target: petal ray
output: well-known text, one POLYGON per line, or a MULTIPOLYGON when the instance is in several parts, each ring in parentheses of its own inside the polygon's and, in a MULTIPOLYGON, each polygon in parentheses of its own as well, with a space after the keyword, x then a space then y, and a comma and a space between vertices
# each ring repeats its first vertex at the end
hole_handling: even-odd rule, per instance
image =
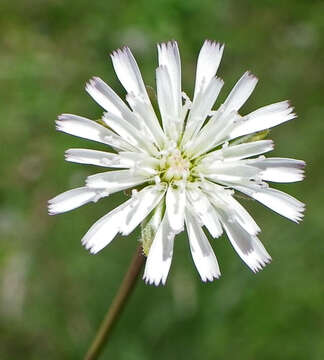
POLYGON ((111 54, 113 65, 118 78, 121 83, 124 87, 128 93, 132 93, 136 96, 138 96, 148 101, 148 97, 144 83, 139 69, 135 59, 133 55, 128 47, 121 48, 123 49, 118 49, 111 54))
POLYGON ((217 278, 221 275, 218 263, 216 257, 210 244, 205 234, 202 229, 198 224, 194 217, 190 212, 191 211, 186 210, 185 219, 189 240, 192 257, 196 267, 198 271, 202 281, 212 281, 217 278))
POLYGON ((81 206, 89 202, 95 202, 101 198, 108 195, 104 189, 90 189, 87 187, 79 187, 81 188, 76 188, 65 192, 60 194, 48 201, 48 210, 50 215, 54 215, 72 210, 81 206))
POLYGON ((131 170, 121 170, 117 171, 110 171, 89 176, 86 181, 86 185, 91 188, 97 189, 98 188, 105 188, 109 194, 130 188, 136 186, 149 180, 149 178, 141 175, 134 175, 134 172, 131 170))
POLYGON ((206 40, 203 45, 201 49, 198 57, 196 74, 196 78, 194 96, 194 100, 200 91, 202 93, 212 78, 216 75, 223 53, 224 45, 214 41, 206 40))
POLYGON ((146 283, 153 284, 157 286, 161 283, 164 285, 170 269, 173 252, 173 247, 175 234, 172 230, 168 222, 168 217, 165 213, 164 216, 156 234, 150 249, 147 259, 143 277, 146 283))
POLYGON ((61 114, 56 122, 56 126, 57 130, 76 136, 99 142, 109 145, 114 148, 122 150, 131 151, 137 150, 133 146, 116 134, 105 127, 93 121, 86 118, 71 114, 61 114))

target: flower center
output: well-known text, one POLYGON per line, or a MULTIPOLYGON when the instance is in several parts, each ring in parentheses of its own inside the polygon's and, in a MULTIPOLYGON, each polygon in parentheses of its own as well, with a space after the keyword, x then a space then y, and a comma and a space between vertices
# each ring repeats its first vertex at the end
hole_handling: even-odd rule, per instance
POLYGON ((160 165, 163 174, 161 174, 162 179, 167 181, 176 180, 187 179, 190 174, 190 168, 191 164, 189 160, 177 149, 173 149, 172 151, 167 153, 162 159, 160 165))

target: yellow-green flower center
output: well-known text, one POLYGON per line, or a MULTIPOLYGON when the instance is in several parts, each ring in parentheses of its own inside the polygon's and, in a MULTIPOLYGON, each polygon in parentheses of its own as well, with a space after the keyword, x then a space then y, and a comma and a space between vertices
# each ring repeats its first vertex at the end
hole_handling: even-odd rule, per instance
POLYGON ((190 160, 183 155, 178 149, 175 149, 163 156, 160 162, 161 176, 161 180, 169 182, 173 180, 186 180, 190 174, 190 170, 191 164, 190 160))

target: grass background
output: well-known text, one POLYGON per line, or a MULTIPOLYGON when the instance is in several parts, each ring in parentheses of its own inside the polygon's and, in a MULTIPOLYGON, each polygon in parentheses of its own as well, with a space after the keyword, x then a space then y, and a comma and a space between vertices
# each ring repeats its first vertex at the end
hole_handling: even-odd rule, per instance
POLYGON ((97 256, 90 256, 82 247, 79 240, 92 223, 123 200, 120 194, 57 217, 48 217, 46 207, 46 200, 65 190, 82 184, 84 177, 95 172, 95 168, 63 162, 64 150, 71 147, 103 148, 97 144, 55 132, 54 119, 63 111, 98 118, 102 111, 85 93, 84 84, 93 75, 101 76, 124 97, 124 92, 114 75, 108 53, 123 45, 129 45, 136 56, 147 84, 154 85, 157 60, 155 43, 175 38, 179 42, 183 66, 183 88, 192 95, 196 57, 203 40, 207 38, 225 42, 226 48, 219 74, 226 81, 219 103, 245 70, 250 70, 260 78, 259 85, 244 108, 243 114, 260 106, 289 98, 296 107, 299 118, 272 130, 270 137, 277 143, 273 155, 307 160, 307 177, 303 183, 276 186, 307 203, 305 222, 296 225, 253 202, 245 203, 263 230, 260 237, 273 258, 272 264, 259 274, 253 275, 236 255, 225 237, 212 241, 223 274, 220 280, 207 284, 201 282, 191 260, 186 238, 180 235, 176 242, 174 259, 166 287, 154 288, 140 282, 115 331, 113 339, 101 358, 126 360, 149 359, 295 359, 321 360, 324 356, 323 267, 324 244, 322 238, 324 230, 323 211, 323 56, 324 42, 323 1, 297 0, 278 1, 190 0, 123 1, 1 0, 0 29, 0 100, 1 120, 0 233, 0 356, 1 360, 24 359, 81 359, 118 287, 135 247, 139 234, 117 239, 97 256))

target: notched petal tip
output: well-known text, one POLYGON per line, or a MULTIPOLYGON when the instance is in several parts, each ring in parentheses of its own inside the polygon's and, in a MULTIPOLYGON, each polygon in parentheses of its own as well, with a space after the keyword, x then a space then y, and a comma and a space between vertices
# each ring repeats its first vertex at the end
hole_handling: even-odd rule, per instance
POLYGON ((201 280, 205 283, 209 283, 214 282, 214 281, 219 279, 221 277, 221 273, 219 272, 220 273, 209 274, 211 275, 205 278, 202 278, 201 276, 201 280))
POLYGON ((110 54, 110 56, 112 59, 116 57, 125 56, 125 55, 127 56, 131 51, 129 47, 125 45, 121 47, 112 51, 110 54))
POLYGON ((215 75, 212 79, 216 82, 218 82, 220 87, 222 87, 224 84, 224 80, 220 77, 215 75))
POLYGON ((61 121, 66 121, 75 119, 77 116, 73 114, 67 113, 63 113, 59 115, 58 114, 56 122, 61 121))
POLYGON ((51 216, 53 216, 61 213, 62 212, 58 212, 55 208, 55 204, 51 204, 49 200, 47 210, 48 210, 48 214, 51 216))
POLYGON ((165 49, 167 50, 172 49, 176 49, 178 48, 178 44, 176 40, 172 39, 173 40, 170 40, 163 42, 157 44, 157 47, 161 50, 165 49))
POLYGON ((91 77, 86 83, 85 88, 87 92, 91 91, 91 89, 95 88, 95 89, 99 86, 105 82, 99 77, 95 76, 91 77))
POLYGON ((298 116, 294 110, 295 110, 295 108, 292 104, 291 100, 286 100, 279 103, 277 104, 281 104, 283 105, 283 109, 282 110, 286 109, 287 111, 287 116, 288 114, 291 118, 292 119, 298 117, 298 116))
POLYGON ((52 216, 55 215, 56 215, 59 213, 55 211, 55 207, 52 202, 52 199, 48 201, 48 207, 47 205, 48 214, 52 216))
POLYGON ((204 42, 203 46, 207 46, 215 48, 217 48, 218 51, 222 51, 224 49, 225 45, 226 44, 215 40, 208 39, 207 38, 204 42))
POLYGON ((272 262, 272 259, 270 255, 266 255, 268 256, 262 259, 263 260, 258 260, 258 265, 257 263, 254 269, 251 270, 255 273, 256 273, 262 270, 269 264, 272 262))
POLYGON ((143 279, 146 285, 153 285, 157 287, 160 286, 165 286, 166 282, 166 279, 157 279, 151 278, 146 275, 145 276, 144 274, 143 279))
POLYGON ((304 172, 304 170, 307 164, 306 163, 304 160, 296 160, 295 164, 296 168, 300 169, 302 172, 303 174, 304 172))
POLYGON ((258 82, 259 78, 249 70, 248 70, 243 74, 242 78, 243 77, 250 78, 248 79, 252 81, 258 82))
POLYGON ((65 151, 64 154, 64 158, 66 161, 70 161, 71 154, 71 150, 73 149, 69 149, 65 151))
POLYGON ((295 109, 294 108, 292 104, 291 100, 287 99, 287 100, 281 102, 284 103, 287 105, 287 108, 295 109))
POLYGON ((95 243, 91 243, 89 239, 86 239, 82 238, 81 241, 82 246, 92 255, 95 255, 99 253, 103 248, 98 248, 95 243))
POLYGON ((297 224, 298 224, 302 221, 303 221, 305 213, 304 215, 304 213, 306 209, 305 203, 304 205, 303 203, 297 211, 296 209, 296 213, 295 217, 291 220, 293 221, 297 224))

